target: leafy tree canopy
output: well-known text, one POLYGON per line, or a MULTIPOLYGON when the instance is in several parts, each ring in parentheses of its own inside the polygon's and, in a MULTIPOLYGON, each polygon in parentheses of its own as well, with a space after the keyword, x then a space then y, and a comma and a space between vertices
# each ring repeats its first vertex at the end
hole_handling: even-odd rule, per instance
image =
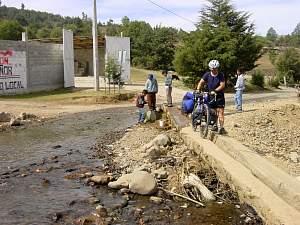
POLYGON ((282 55, 280 55, 277 61, 277 68, 281 75, 281 76, 285 76, 287 77, 289 82, 291 83, 300 81, 300 54, 296 49, 292 48, 288 48, 282 55))
POLYGON ((213 59, 219 60, 221 65, 221 70, 224 72, 227 79, 234 75, 238 67, 242 67, 248 70, 254 69, 256 60, 260 57, 260 52, 261 46, 254 35, 254 24, 248 22, 250 14, 236 11, 234 7, 229 0, 209 0, 210 4, 204 7, 200 13, 200 21, 197 25, 197 30, 189 35, 189 37, 184 40, 183 46, 179 48, 176 52, 174 63, 177 72, 186 77, 187 83, 193 83, 199 80, 208 68, 208 62, 213 59))
POLYGON ((0 22, 0 39, 7 40, 20 40, 22 36, 22 32, 25 30, 23 28, 18 21, 14 20, 5 20, 0 22))

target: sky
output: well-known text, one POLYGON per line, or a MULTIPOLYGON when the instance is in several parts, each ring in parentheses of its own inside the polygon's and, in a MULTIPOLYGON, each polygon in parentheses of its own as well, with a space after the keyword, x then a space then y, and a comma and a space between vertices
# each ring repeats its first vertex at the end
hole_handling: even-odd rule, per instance
MULTIPOLYGON (((185 20, 164 10, 154 5, 147 0, 97 0, 98 20, 101 22, 105 22, 111 19, 118 23, 121 21, 122 17, 127 16, 132 20, 142 20, 148 22, 153 26, 158 25, 180 28, 186 31, 190 31, 196 29, 192 22, 197 22, 199 17, 199 12, 204 5, 207 4, 207 0, 151 0, 163 7, 168 9, 185 18, 185 20)), ((290 34, 300 21, 300 0, 231 0, 232 3, 238 11, 248 12, 251 14, 250 21, 255 23, 256 30, 256 34, 265 35, 268 29, 272 27, 276 30, 278 34, 283 35, 290 34)), ((41 11, 45 11, 66 16, 81 16, 84 11, 90 18, 92 15, 92 8, 93 0, 1 0, 4 5, 20 8, 22 2, 26 9, 32 9, 41 11)))

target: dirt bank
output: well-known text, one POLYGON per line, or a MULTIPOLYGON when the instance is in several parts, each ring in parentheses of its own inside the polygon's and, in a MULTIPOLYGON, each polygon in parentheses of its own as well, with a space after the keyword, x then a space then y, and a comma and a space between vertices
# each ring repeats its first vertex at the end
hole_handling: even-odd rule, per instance
POLYGON ((283 169, 292 175, 299 176, 300 174, 300 134, 299 130, 300 124, 300 103, 295 99, 288 100, 280 100, 244 105, 244 113, 235 113, 233 110, 229 111, 226 117, 226 125, 229 135, 233 137, 271 161, 277 166, 283 169))

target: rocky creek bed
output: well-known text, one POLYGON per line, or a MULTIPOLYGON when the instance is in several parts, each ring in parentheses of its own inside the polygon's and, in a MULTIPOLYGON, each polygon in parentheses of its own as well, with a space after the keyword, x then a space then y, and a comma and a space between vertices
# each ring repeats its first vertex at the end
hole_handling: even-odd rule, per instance
POLYGON ((261 220, 250 207, 240 202, 236 194, 226 184, 220 183, 212 169, 199 160, 184 144, 177 132, 171 129, 167 130, 161 130, 154 124, 147 124, 139 126, 131 126, 135 118, 133 109, 114 109, 74 115, 48 122, 43 125, 22 130, 11 130, 3 133, 3 137, 0 141, 19 139, 16 143, 7 143, 5 148, 1 149, 3 162, 0 173, 0 191, 1 203, 0 212, 1 224, 122 224, 126 225, 141 224, 161 225, 170 224, 188 224, 192 225, 203 224, 217 224, 221 225, 242 224, 263 224, 261 220), (215 200, 207 203, 198 191, 191 186, 182 185, 184 178, 190 174, 195 174, 213 194, 215 200), (165 191, 179 194, 202 203, 205 207, 169 193, 165 191), (114 115, 118 115, 118 120, 111 119, 114 115), (123 182, 119 181, 123 176, 123 182))
MULTIPOLYGON (((117 193, 121 195, 125 202, 118 210, 111 211, 111 208, 106 209, 105 203, 98 206, 105 211, 104 218, 95 216, 92 221, 101 221, 104 225, 108 215, 109 221, 113 224, 233 224, 263 224, 261 220, 250 207, 240 202, 236 193, 231 190, 228 185, 221 183, 217 178, 212 169, 202 162, 194 155, 192 150, 187 148, 175 130, 160 130, 156 124, 144 124, 126 130, 125 134, 121 132, 115 135, 119 136, 118 141, 107 143, 107 138, 99 140, 93 148, 97 153, 97 157, 102 159, 106 168, 105 173, 92 177, 86 181, 97 189, 97 187, 108 184, 110 188, 118 189, 117 193), (193 187, 183 185, 184 178, 189 174, 195 174, 201 179, 203 183, 213 194, 215 200, 210 202, 206 202, 198 191, 193 187), (203 203, 204 207, 183 198, 175 196, 169 192, 178 194, 203 203), (156 182, 156 188, 153 187, 153 177, 156 182), (147 194, 143 196, 138 194, 147 194)), ((107 134, 108 140, 112 134, 107 134)))

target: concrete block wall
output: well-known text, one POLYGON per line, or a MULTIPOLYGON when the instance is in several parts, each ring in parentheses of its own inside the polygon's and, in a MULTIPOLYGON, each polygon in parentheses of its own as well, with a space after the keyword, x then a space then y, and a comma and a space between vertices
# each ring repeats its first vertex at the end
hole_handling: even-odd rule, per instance
POLYGON ((12 41, 0 40, 0 50, 7 50, 22 51, 26 51, 26 46, 25 42, 19 41, 12 41))
POLYGON ((21 41, 12 41, 0 40, 0 50, 4 50, 22 51, 26 52, 27 64, 27 89, 20 89, 10 94, 19 94, 29 92, 41 91, 46 90, 50 90, 64 87, 64 73, 63 50, 63 44, 49 44, 34 42, 30 42, 26 43, 21 41))
POLYGON ((64 87, 64 75, 63 52, 63 44, 51 44, 39 43, 30 42, 28 45, 28 55, 27 53, 28 61, 28 91, 35 91, 48 90, 60 88, 64 87))

